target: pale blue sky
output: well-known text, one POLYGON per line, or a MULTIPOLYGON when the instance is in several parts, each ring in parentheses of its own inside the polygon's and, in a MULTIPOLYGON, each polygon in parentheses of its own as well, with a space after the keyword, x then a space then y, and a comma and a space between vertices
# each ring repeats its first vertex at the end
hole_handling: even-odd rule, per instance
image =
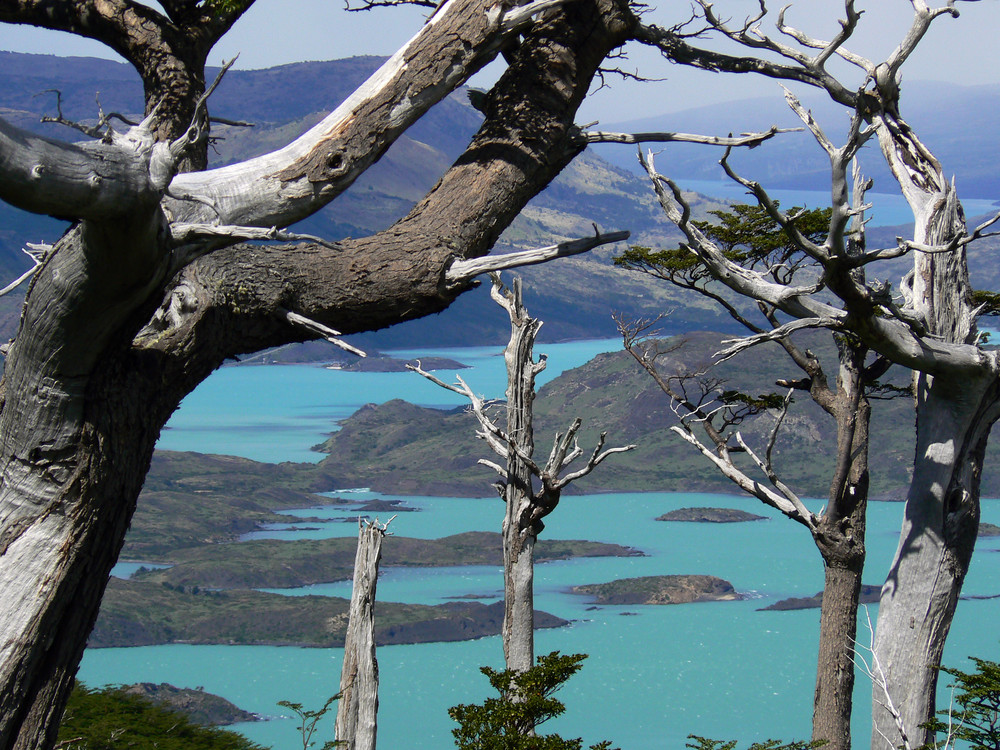
MULTIPOLYGON (((322 60, 368 54, 389 55, 419 28, 427 9, 407 7, 377 10, 370 13, 345 13, 340 0, 259 0, 218 46, 210 59, 214 64, 240 53, 239 68, 259 68, 305 60, 322 60)), ((749 76, 717 76, 665 63, 657 54, 637 46, 629 49, 630 60, 620 62, 621 67, 667 81, 639 85, 611 80, 612 89, 598 92, 585 107, 580 118, 611 122, 692 108, 699 105, 777 93, 776 83, 749 76)), ((995 0, 958 3, 961 18, 939 18, 905 70, 907 80, 942 80, 968 84, 1000 83, 1000 4, 995 0)), ((867 12, 850 48, 869 57, 882 57, 894 47, 909 24, 912 10, 909 0, 859 0, 857 6, 867 12)), ((99 44, 70 35, 0 24, 0 49, 51 54, 115 57, 114 53, 99 44)), ((828 38, 836 32, 836 18, 843 5, 833 0, 797 0, 788 12, 787 22, 818 37, 828 38)), ((666 25, 682 19, 688 12, 688 2, 666 0, 646 18, 666 25)), ((754 0, 715 0, 719 14, 741 19, 758 6, 754 0)), ((497 64, 475 83, 485 87, 498 68, 497 64)))

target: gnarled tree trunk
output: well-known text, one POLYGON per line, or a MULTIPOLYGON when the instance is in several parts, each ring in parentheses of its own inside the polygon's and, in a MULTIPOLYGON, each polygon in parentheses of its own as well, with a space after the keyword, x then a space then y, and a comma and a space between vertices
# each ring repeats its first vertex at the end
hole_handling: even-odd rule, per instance
POLYGON ((868 468, 870 405, 862 391, 866 384, 863 375, 866 348, 842 340, 839 344, 841 362, 835 412, 838 425, 838 464, 832 483, 827 512, 821 516, 813 535, 824 562, 824 585, 821 608, 818 660, 813 710, 812 740, 825 742, 829 750, 850 750, 855 670, 853 647, 856 641, 859 598, 866 554, 865 541, 867 500, 869 483, 868 468))
POLYGON ((508 28, 503 19, 524 11, 470 0, 446 3, 401 52, 334 116, 290 148, 245 167, 173 176, 185 157, 160 142, 126 146, 62 147, 57 158, 36 169, 37 157, 53 147, 18 133, 0 145, 0 197, 28 210, 77 218, 80 222, 51 252, 28 292, 20 330, 7 358, 0 428, 0 570, 0 750, 42 750, 52 745, 68 692, 136 502, 158 433, 182 398, 229 356, 317 336, 290 325, 290 310, 344 333, 368 330, 439 311, 470 286, 469 280, 449 281, 448 271, 461 259, 484 255, 515 216, 582 148, 572 120, 604 55, 624 41, 632 17, 625 6, 611 0, 578 1, 528 28, 530 17, 508 28), (233 239, 199 234, 199 225, 224 234, 236 224, 267 229, 315 211, 348 186, 409 124, 493 57, 503 43, 519 32, 526 37, 509 70, 487 97, 486 120, 469 149, 409 215, 378 235, 328 246, 226 247, 233 239))
MULTIPOLYGON (((933 733, 919 726, 933 719, 938 666, 974 547, 979 521, 980 481, 983 457, 991 426, 1000 414, 1000 385, 995 360, 983 355, 976 368, 920 371, 915 380, 917 434, 913 476, 907 497, 899 544, 883 589, 873 650, 873 749, 890 750, 904 743, 915 748, 933 740, 933 733)), ((903 291, 919 322, 934 339, 962 345, 975 342, 976 332, 965 247, 952 242, 966 235, 965 221, 953 186, 948 183, 941 167, 890 105, 875 117, 881 148, 913 211, 915 220, 915 242, 937 250, 914 254, 914 269, 903 291)))

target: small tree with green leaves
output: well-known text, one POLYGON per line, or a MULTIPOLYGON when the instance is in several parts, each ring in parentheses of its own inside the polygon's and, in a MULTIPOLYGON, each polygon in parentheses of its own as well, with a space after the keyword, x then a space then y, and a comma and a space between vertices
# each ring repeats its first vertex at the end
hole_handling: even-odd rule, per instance
POLYGON ((957 691, 949 708, 938 712, 940 717, 928 722, 926 727, 938 734, 944 734, 944 740, 924 747, 955 747, 959 742, 966 743, 976 750, 1000 750, 1000 663, 972 657, 977 671, 970 673, 942 666, 939 670, 948 674, 956 680, 950 687, 957 691))
POLYGON ((59 730, 57 747, 67 750, 115 750, 121 748, 137 750, 266 750, 234 731, 197 725, 181 713, 155 704, 147 698, 128 693, 121 687, 105 687, 101 689, 91 689, 77 682, 72 692, 59 730))
MULTIPOLYGON (((791 338, 800 321, 788 321, 778 304, 754 296, 751 289, 732 289, 718 281, 717 270, 695 247, 701 241, 737 272, 775 289, 808 289, 824 275, 822 264, 806 248, 823 244, 834 219, 831 209, 813 210, 794 208, 779 221, 776 201, 768 208, 761 205, 737 205, 711 212, 716 221, 683 221, 691 236, 678 248, 656 250, 635 245, 615 260, 616 264, 648 274, 714 301, 751 335, 719 353, 724 360, 752 344, 775 340, 803 376, 777 381, 788 393, 752 395, 724 389, 723 382, 704 370, 692 372, 686 361, 665 359, 681 344, 663 345, 650 335, 655 321, 618 321, 625 348, 666 393, 683 419, 672 429, 701 453, 740 488, 807 528, 824 562, 824 590, 821 607, 820 643, 813 711, 813 740, 828 740, 831 750, 850 750, 854 667, 852 656, 865 555, 870 399, 896 391, 878 382, 889 366, 887 358, 870 355, 868 348, 856 335, 840 332, 833 337, 837 350, 836 373, 812 351, 791 338), (782 480, 772 460, 779 431, 795 392, 805 392, 837 422, 836 458, 826 507, 818 515, 809 511, 793 488, 782 480), (770 409, 777 417, 765 449, 754 452, 735 429, 744 419, 770 409)), ((851 232, 841 227, 845 258, 858 257, 864 250, 863 223, 859 215, 851 232)), ((662 205, 666 196, 662 179, 645 160, 662 205)), ((865 186, 859 175, 855 205, 862 205, 865 186)))
MULTIPOLYGON (((328 713, 333 703, 340 698, 342 694, 338 693, 329 698, 320 709, 314 710, 304 709, 303 704, 285 700, 279 701, 277 705, 290 710, 299 718, 299 727, 303 750, 309 750, 317 743, 313 738, 316 731, 318 722, 328 713)), ((343 743, 335 741, 327 741, 322 745, 322 750, 330 750, 342 746, 343 743)))
MULTIPOLYGON (((561 655, 557 650, 545 656, 540 656, 536 665, 523 672, 512 670, 498 671, 484 666, 480 669, 500 695, 486 699, 483 704, 463 704, 449 708, 449 715, 460 725, 452 731, 459 750, 580 750, 583 741, 579 738, 566 740, 556 734, 542 735, 535 734, 535 728, 547 720, 565 713, 565 704, 552 696, 581 666, 586 654, 561 655)), ((610 750, 611 742, 606 741, 590 746, 590 750, 610 750)))

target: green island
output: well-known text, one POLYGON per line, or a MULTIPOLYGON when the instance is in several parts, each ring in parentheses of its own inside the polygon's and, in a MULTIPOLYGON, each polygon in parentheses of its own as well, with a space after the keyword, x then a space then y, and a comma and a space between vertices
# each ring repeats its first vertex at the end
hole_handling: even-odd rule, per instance
MULTIPOLYGON (((758 609, 758 611, 790 611, 819 608, 822 604, 823 592, 821 591, 810 597, 790 597, 758 609)), ((878 585, 862 585, 859 598, 859 604, 877 604, 880 598, 882 586, 878 585)))
MULTIPOLYGON (((356 546, 355 537, 314 540, 239 540, 247 533, 271 523, 323 521, 311 515, 307 509, 330 505, 365 512, 396 512, 409 509, 397 501, 362 502, 314 494, 314 490, 339 484, 293 464, 263 464, 239 458, 188 453, 157 452, 122 558, 170 567, 140 569, 130 580, 111 579, 89 645, 95 648, 187 643, 331 647, 343 645, 349 604, 346 599, 322 596, 291 596, 254 590, 258 588, 292 588, 351 579, 356 546), (298 516, 278 511, 298 510, 298 516)), ((435 642, 472 639, 500 633, 503 617, 503 603, 460 600, 434 606, 379 602, 376 637, 380 644, 435 642)), ((502 566, 500 533, 470 532, 432 540, 395 537, 384 547, 383 567, 502 566)), ((640 551, 620 545, 586 541, 541 539, 535 550, 538 562, 593 556, 638 556, 640 551)), ((567 625, 566 620, 538 611, 535 624, 542 629, 567 625)))
POLYGON ((238 723, 261 720, 260 716, 244 710, 222 697, 197 688, 180 688, 167 683, 138 683, 121 687, 123 695, 140 697, 166 709, 182 714, 196 724, 203 726, 223 726, 238 723))
POLYGON ((713 601, 732 601, 740 599, 732 584, 720 578, 707 575, 663 575, 621 579, 605 583, 573 586, 570 593, 591 596, 596 604, 617 605, 666 605, 713 601))
MULTIPOLYGON (((138 581, 187 587, 196 586, 219 589, 292 588, 351 579, 357 541, 354 536, 316 540, 259 540, 202 546, 174 551, 171 556, 172 567, 156 570, 140 570, 134 578, 138 581)), ((382 567, 433 567, 479 565, 500 567, 502 563, 501 535, 495 532, 466 532, 442 538, 429 540, 393 536, 383 549, 382 567)), ((571 559, 575 557, 642 556, 642 552, 621 545, 579 540, 561 540, 541 539, 535 547, 536 562, 571 559)))
MULTIPOLYGON (((354 537, 319 540, 264 540, 207 545, 172 551, 173 566, 161 570, 140 569, 131 580, 111 580, 89 645, 94 648, 167 644, 172 643, 315 646, 327 647, 344 645, 349 604, 347 599, 323 596, 290 596, 253 590, 257 588, 296 588, 312 584, 351 579, 356 543, 354 537)), ((380 645, 464 640, 499 634, 503 616, 502 602, 487 605, 477 601, 456 601, 434 606, 379 602, 375 636, 380 645)), ((434 540, 395 537, 385 547, 384 566, 430 567, 464 565, 501 566, 500 534, 489 532, 470 532, 434 540)), ((574 540, 542 540, 536 548, 538 562, 593 556, 635 556, 643 553, 620 545, 574 540)), ((543 612, 536 612, 536 627, 560 627, 568 622, 543 612)))
POLYGON ((719 523, 737 523, 767 520, 767 516, 762 516, 735 509, 707 507, 692 507, 679 509, 671 511, 656 518, 657 521, 676 522, 719 523))
MULTIPOLYGON (((343 647, 348 620, 349 599, 323 596, 287 596, 250 590, 221 590, 180 587, 140 581, 124 581, 113 579, 109 584, 98 620, 88 645, 92 648, 157 645, 175 643, 237 645, 283 645, 305 647, 343 647)), ((435 606, 386 602, 377 603, 376 642, 381 645, 467 640, 500 633, 503 616, 503 602, 488 605, 478 602, 457 601, 435 606)), ((563 627, 568 622, 543 612, 536 612, 536 628, 563 627)))
MULTIPOLYGON (((486 454, 473 438, 474 424, 464 408, 437 411, 398 400, 360 408, 321 448, 330 455, 315 464, 266 464, 235 457, 157 451, 121 559, 170 566, 138 573, 131 581, 112 581, 91 645, 114 646, 177 642, 335 645, 342 642, 347 602, 326 597, 281 595, 252 590, 293 588, 350 579, 355 549, 355 539, 241 541, 247 533, 273 524, 322 522, 309 508, 336 506, 360 515, 408 510, 395 499, 368 504, 336 494, 336 488, 371 487, 383 493, 480 497, 489 493, 487 472, 475 462, 486 454)), ((565 429, 566 414, 580 415, 586 426, 580 442, 585 445, 606 430, 615 442, 635 442, 640 446, 579 483, 580 492, 644 490, 732 491, 726 481, 704 466, 698 456, 668 431, 675 418, 656 386, 625 353, 611 353, 566 372, 541 389, 535 408, 539 435, 565 429), (624 406, 615 393, 636 393, 624 406)), ((483 592, 469 592, 462 599, 433 607, 379 602, 380 643, 408 643, 478 637, 498 632, 502 614, 483 592)), ((606 604, 674 603, 737 598, 729 583, 707 576, 661 576, 574 588, 606 604)), ((434 540, 394 537, 384 550, 383 566, 501 565, 499 534, 475 532, 434 540)), ((831 440, 829 421, 806 400, 776 445, 786 479, 810 493, 824 493, 829 471, 815 447, 831 440)), ((906 482, 910 412, 904 398, 876 403, 884 415, 872 427, 892 431, 893 441, 873 437, 881 470, 873 480, 873 496, 899 500, 906 482)), ((542 537, 535 551, 540 562, 584 556, 642 554, 631 548, 584 541, 553 540, 542 537)), ((766 392, 777 375, 767 356, 721 373, 746 392, 766 392)), ((660 517, 666 521, 727 522, 757 520, 756 515, 735 509, 685 508, 660 517)), ((721 334, 687 334, 677 356, 693 362, 718 350, 721 334)), ((766 439, 771 421, 760 417, 741 426, 747 440, 766 439)), ((549 628, 565 622, 540 613, 537 620, 549 628)), ((818 350, 828 345, 819 336, 812 344, 818 350)), ((983 523, 982 535, 1000 533, 983 523)), ((997 488, 983 487, 984 494, 997 494, 997 488)))

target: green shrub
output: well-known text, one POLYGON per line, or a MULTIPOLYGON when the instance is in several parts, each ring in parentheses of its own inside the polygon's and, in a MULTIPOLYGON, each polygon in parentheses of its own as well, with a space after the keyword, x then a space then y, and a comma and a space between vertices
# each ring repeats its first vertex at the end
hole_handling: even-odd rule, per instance
POLYGON ((236 732, 195 724, 182 714, 156 705, 144 697, 128 694, 121 687, 105 687, 101 689, 90 689, 78 683, 72 691, 58 735, 58 746, 63 750, 212 750, 266 750, 236 732))
MULTIPOLYGON (((561 655, 557 651, 538 658, 538 664, 522 673, 511 670, 499 671, 483 666, 480 671, 486 675, 499 697, 488 698, 483 704, 462 704, 449 709, 449 714, 460 726, 452 730, 458 747, 462 750, 580 750, 583 742, 580 738, 565 740, 558 735, 539 735, 534 732, 535 728, 549 719, 564 713, 565 705, 552 696, 568 679, 580 669, 585 654, 561 655)), ((611 743, 607 741, 590 746, 590 750, 611 750, 611 743)))

